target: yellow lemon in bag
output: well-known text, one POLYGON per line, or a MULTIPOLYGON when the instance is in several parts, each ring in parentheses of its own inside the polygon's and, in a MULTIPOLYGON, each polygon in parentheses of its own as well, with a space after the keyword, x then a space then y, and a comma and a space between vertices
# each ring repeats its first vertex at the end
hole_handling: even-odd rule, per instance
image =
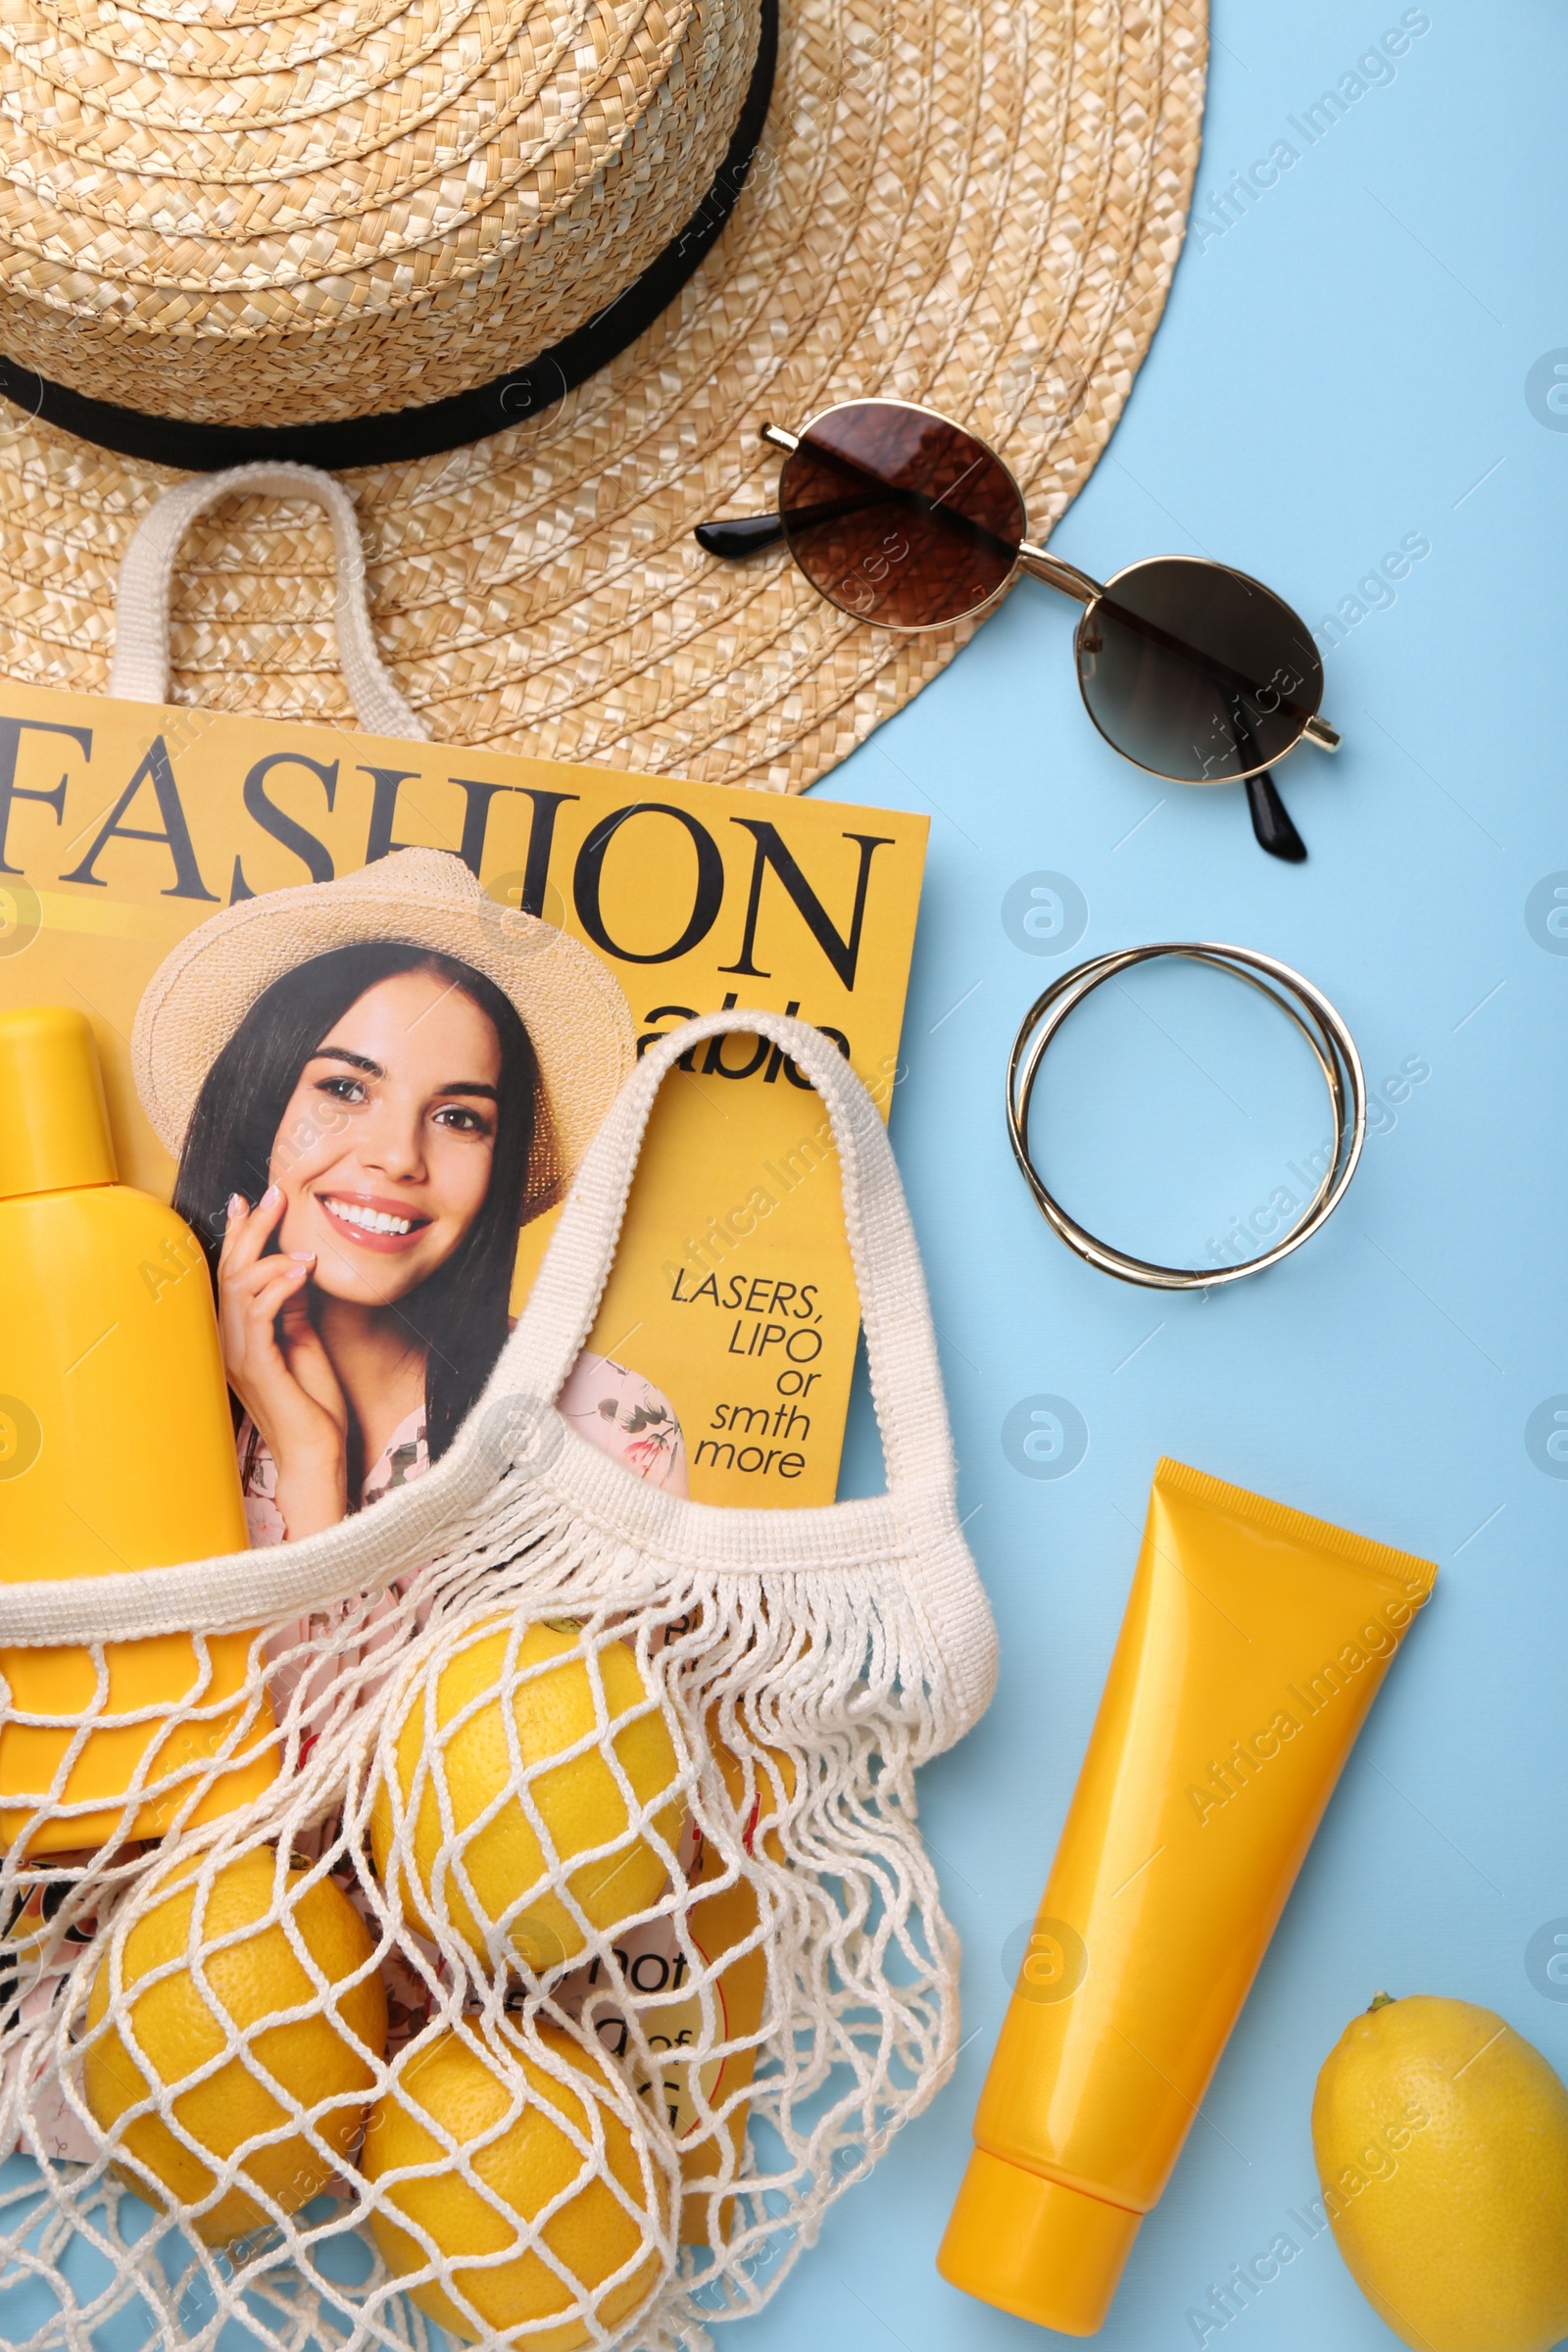
POLYGON ((1337 2243, 1358 2286, 1389 2327, 1420 2352, 1544 2352, 1568 2332, 1568 2090, 1542 2055, 1492 2010, 1446 1996, 1379 1997, 1370 2010, 1350 2022, 1320 2073, 1311 2114, 1314 2154, 1337 2243))
MULTIPOLYGON (((653 2290, 663 2265, 656 2237, 668 2234, 667 2195, 656 2173, 645 2180, 630 2129, 606 2101, 592 2097, 598 2080, 578 2046, 559 2030, 541 2025, 540 2040, 583 2082, 580 2093, 527 2055, 511 2052, 526 2082, 526 2102, 514 2120, 471 2154, 471 2171, 516 2222, 460 2175, 436 2127, 465 2148, 494 2132, 513 2106, 513 2092, 498 2069, 450 2027, 431 2029, 413 2048, 394 2084, 375 2105, 367 2129, 360 2169, 381 2193, 368 2218, 377 2245, 393 2274, 402 2278, 428 2266, 433 2257, 399 2220, 417 2226, 451 2266, 452 2283, 484 2322, 486 2341, 534 2322, 519 2343, 530 2352, 575 2352, 593 2333, 580 2306, 595 2308, 602 2328, 612 2328, 653 2290), (480 2266, 473 2258, 505 2253, 524 2224, 574 2183, 578 2184, 545 2226, 542 2239, 575 2284, 559 2275, 537 2251, 523 2247, 510 2260, 480 2266), (583 2154, 563 2126, 570 2126, 593 2147, 595 2108, 603 2131, 603 2154, 583 2154), (403 2167, 438 2166, 420 2179, 395 2179, 403 2167), (601 2284, 629 2264, 628 2275, 600 2295, 601 2284), (607 2173, 624 2193, 624 2204, 605 2177, 607 2173), (561 2314, 560 2326, 536 2327, 561 2314)), ((423 2313, 468 2341, 479 2331, 441 2283, 433 2279, 407 2290, 423 2313)))
MULTIPOLYGON (((238 2050, 203 2080, 181 2088, 194 2073, 238 2038, 291 2100, 308 2110, 319 2149, 301 2131, 246 2154, 241 2174, 283 2212, 294 2212, 316 2194, 355 2144, 387 2037, 387 1999, 378 1974, 365 1969, 374 1947, 364 1921, 337 1885, 323 1879, 298 1892, 305 1871, 289 1869, 282 1892, 295 1932, 329 1988, 323 1994, 293 1950, 275 1903, 275 1854, 256 1848, 218 1868, 202 1916, 199 1936, 205 1994, 189 1964, 198 1861, 181 1856, 165 1874, 166 1889, 155 1907, 115 1938, 120 1954, 122 2007, 140 2056, 133 2056, 116 2022, 83 2055, 83 2091, 89 2110, 104 2132, 150 2092, 171 2093, 172 2117, 216 2164, 279 2126, 289 2114, 238 2050), (140 1982, 173 1960, 181 1964, 138 1992, 140 1982), (304 2004, 307 2014, 273 2026, 265 2021, 304 2004)), ((119 2144, 179 2203, 194 2203, 214 2188, 217 2172, 155 2113, 127 2122, 119 2144)), ((222 2244, 271 2219, 264 2207, 236 2184, 191 2226, 208 2243, 222 2244)), ((104 1954, 89 1993, 86 2026, 98 2027, 111 2007, 111 1953, 104 1954)), ((139 2195, 153 2193, 133 2164, 115 2169, 139 2195)))
MULTIPOLYGON (((528 1888, 538 1888, 508 1929, 511 1947, 536 1973, 581 1952, 585 1935, 565 1902, 546 1886, 551 1860, 515 1789, 503 1684, 511 1627, 500 1618, 437 1670, 432 1727, 425 1689, 416 1695, 396 1740, 397 1811, 412 1820, 412 1866, 403 1860, 398 1888, 409 1924, 428 1935, 427 1920, 440 1911, 478 1959, 486 1957, 487 1932, 528 1888), (436 1863, 446 1840, 436 1776, 443 1777, 455 1840, 439 1873, 436 1863), (455 1865, 458 1855, 478 1907, 477 1916, 455 1865), (426 1768, 416 1805, 413 1788, 422 1758, 426 1768)), ((570 1894, 595 1929, 611 1930, 658 1902, 668 1865, 628 1808, 604 1747, 611 1745, 639 1807, 653 1807, 677 1779, 678 1763, 666 1724, 632 1651, 618 1640, 604 1641, 594 1651, 610 1729, 595 1740, 600 1716, 581 1628, 569 1620, 530 1625, 518 1644, 510 1708, 517 1753, 533 1802, 561 1863, 569 1866, 570 1894)), ((392 1797, 384 1782, 376 1790, 369 1827, 372 1857, 386 1886, 395 1827, 392 1797)), ((674 1795, 652 1815, 653 1825, 671 1851, 680 1835, 684 1803, 674 1795)))

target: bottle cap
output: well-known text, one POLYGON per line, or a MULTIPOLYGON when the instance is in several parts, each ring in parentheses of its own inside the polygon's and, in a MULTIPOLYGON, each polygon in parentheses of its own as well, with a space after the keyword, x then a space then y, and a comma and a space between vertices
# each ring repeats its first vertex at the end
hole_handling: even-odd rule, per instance
POLYGON ((0 1199, 115 1183, 118 1175, 95 1042, 87 1019, 74 1008, 42 1004, 0 1013, 0 1199))
POLYGON ((1071 2334, 1092 2335, 1103 2324, 1143 2215, 1035 2174, 976 2147, 967 2168, 936 2261, 941 2276, 962 2290, 1035 2324, 1071 2334))

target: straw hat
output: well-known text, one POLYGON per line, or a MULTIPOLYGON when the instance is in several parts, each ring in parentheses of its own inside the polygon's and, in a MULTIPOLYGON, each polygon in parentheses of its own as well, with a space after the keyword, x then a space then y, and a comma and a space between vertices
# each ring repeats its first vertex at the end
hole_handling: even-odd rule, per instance
MULTIPOLYGON (((995 440, 1026 489, 1037 538, 1059 516, 1108 435, 1158 317, 1179 248, 1200 126, 1204 0, 1086 1, 1071 10, 1010 0, 12 0, 0 24, 0 673, 81 691, 107 683, 117 563, 138 520, 185 467, 282 456, 343 468, 367 537, 374 632, 403 692, 436 738, 778 789, 809 784, 942 666, 967 632, 901 639, 824 607, 780 553, 725 567, 695 547, 698 520, 770 506, 777 464, 757 437, 764 417, 795 426, 832 399, 880 391, 930 402, 995 440)), ((354 723, 333 652, 331 536, 313 506, 248 495, 193 528, 174 607, 174 697, 256 713, 354 723)))
POLYGON ((611 1102, 636 1063, 635 1031, 628 1004, 613 977, 584 947, 539 919, 491 902, 461 858, 415 847, 334 880, 270 892, 234 905, 196 928, 164 959, 141 998, 132 1038, 132 1072, 140 1102, 163 1145, 177 1158, 207 1072, 259 998, 285 973, 333 949, 369 942, 409 944, 460 959, 490 979, 515 1006, 536 1053, 544 1109, 530 1160, 526 1215, 548 1205, 568 1181, 611 1102))

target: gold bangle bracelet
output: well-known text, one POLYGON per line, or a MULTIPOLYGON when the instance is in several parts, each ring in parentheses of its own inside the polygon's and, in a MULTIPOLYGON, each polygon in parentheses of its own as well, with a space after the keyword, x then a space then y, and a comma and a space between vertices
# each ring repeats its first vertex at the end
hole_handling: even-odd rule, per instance
POLYGON ((1260 1272, 1298 1250, 1330 1216, 1347 1190, 1364 1146, 1366 1118, 1364 1076, 1354 1042, 1341 1014, 1309 981, 1287 965, 1260 953, 1219 943, 1152 943, 1092 957, 1060 976, 1034 1002, 1017 1031, 1007 1069, 1006 1115, 1012 1150, 1038 1206, 1060 1239, 1086 1262, 1120 1280, 1155 1290, 1207 1290, 1260 1272), (1141 962, 1170 956, 1209 965, 1247 983, 1275 1004, 1304 1039, 1325 1078, 1333 1109, 1335 1150, 1315 1193, 1293 1227, 1272 1247, 1241 1264, 1209 1269, 1169 1267, 1135 1257, 1100 1240, 1069 1214, 1049 1191, 1031 1156, 1027 1132, 1035 1083, 1050 1044, 1071 1011, 1100 985, 1141 962))

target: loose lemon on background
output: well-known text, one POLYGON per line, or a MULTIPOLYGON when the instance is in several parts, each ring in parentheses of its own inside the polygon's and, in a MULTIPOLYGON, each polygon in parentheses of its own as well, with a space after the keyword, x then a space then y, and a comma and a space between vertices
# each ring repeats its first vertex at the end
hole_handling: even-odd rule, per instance
POLYGON ((1544 2352, 1568 2332, 1568 2090, 1542 2055, 1494 2011, 1456 1999, 1423 1994, 1393 2000, 1381 1993, 1369 2011, 1351 2021, 1320 2072, 1310 2119, 1317 2169, 1339 2247, 1358 2286, 1385 2322, 1419 2352, 1544 2352))
MULTIPOLYGON (((541 2025, 540 2040, 582 2079, 581 2094, 514 2048, 510 2054, 525 2078, 527 2102, 514 2121, 471 2157, 473 2174, 523 2223, 576 2181, 581 2183, 546 2224, 542 2239, 583 2290, 578 2295, 532 2248, 483 2268, 472 2258, 501 2253, 516 2242, 519 2229, 458 2174, 431 2122, 466 2147, 503 2121, 514 2095, 498 2067, 450 2027, 431 2028, 412 2048, 393 2086, 376 2103, 367 2129, 360 2169, 381 2191, 368 2219, 388 2268, 400 2278, 426 2267, 431 2257, 393 2215, 419 2226, 453 2266, 452 2282, 485 2322, 486 2338, 562 2314, 560 2326, 531 2328, 518 2342, 529 2352, 575 2352, 593 2333, 580 2305, 593 2306, 597 2288, 669 2227, 662 2184, 650 2197, 629 2127, 602 2097, 592 2100, 599 2080, 569 2035, 541 2025), (598 2108, 605 2141, 600 2167, 609 2171, 633 2206, 630 2214, 562 2127, 563 2118, 592 2143, 591 2099, 598 2108), (444 2168, 418 2180, 388 2179, 404 2168, 435 2164, 444 2168)), ((630 2274, 596 2302, 600 2326, 612 2328, 653 2290, 663 2264, 656 2242, 630 2274)), ((433 2279, 407 2290, 422 2312, 466 2340, 476 2340, 475 2324, 433 2279)))
MULTIPOLYGON (((485 1958, 488 1928, 549 1873, 549 1858, 513 1788, 503 1686, 510 1628, 498 1619, 437 1672, 434 1713, 438 1729, 481 1699, 450 1737, 431 1742, 423 1691, 416 1695, 395 1741, 398 1812, 407 1815, 419 1759, 434 1745, 413 1823, 413 1866, 403 1865, 400 1892, 409 1924, 428 1935, 428 1918, 438 1906, 476 1957, 485 1958), (461 1846, 462 1862, 483 1916, 476 1918, 449 1855, 435 1895, 431 1887, 444 1836, 435 1776, 442 1772, 458 1838, 499 1798, 496 1813, 461 1846)), ((658 1902, 668 1867, 645 1834, 630 1832, 631 1817, 606 1754, 595 1745, 552 1768, 550 1761, 593 1733, 597 1719, 594 1689, 577 1625, 565 1620, 530 1625, 517 1647, 517 1667, 547 1669, 515 1684, 510 1701, 518 1753, 530 1774, 529 1790, 561 1861, 619 1842, 569 1871, 571 1895, 596 1930, 611 1930, 658 1902)), ((656 1707, 612 1731, 614 1753, 640 1805, 650 1805, 677 1779, 677 1758, 662 1712, 656 1707)), ((584 1948, 584 1934, 562 1896, 543 1886, 508 1929, 512 1948, 534 1973, 574 1957, 584 1948)), ((650 1689, 629 1647, 612 1639, 596 1651, 611 1725, 649 1701, 650 1689)), ((386 1783, 376 1789, 369 1828, 372 1857, 385 1886, 396 1825, 386 1783)), ((660 1835, 672 1850, 679 1837, 684 1804, 676 1797, 652 1817, 660 1835)))
MULTIPOLYGON (((387 2037, 386 1991, 373 1969, 348 1984, 374 1949, 365 1923, 337 1885, 322 1879, 297 1892, 306 1872, 291 1867, 283 1888, 296 1932, 328 1984, 344 1988, 324 1999, 293 1950, 275 1909, 276 1856, 263 1847, 219 1867, 201 1916, 200 1944, 209 2001, 186 1963, 137 1993, 139 1980, 189 1951, 199 1861, 181 1857, 162 1875, 166 1891, 152 1909, 116 1936, 132 2036, 183 2129, 217 2161, 229 2157, 256 2135, 274 2131, 289 2113, 239 2054, 184 2091, 180 2084, 248 2028, 247 2046, 287 2094, 309 2110, 332 2102, 313 2123, 325 2154, 299 2132, 256 2149, 243 2160, 242 2174, 284 2212, 296 2211, 318 2192, 354 2145, 387 2037), (269 2028, 266 2019, 310 2001, 314 2013, 269 2028), (210 1946, 254 1924, 254 1932, 213 1950, 210 1946)), ((126 2124, 120 2144, 180 2203, 192 2204, 212 2190, 218 2175, 151 2112, 126 2124)), ((150 2089, 141 2067, 114 2025, 83 2053, 83 2093, 92 2116, 105 2132, 150 2089)), ((236 2184, 191 2226, 207 2242, 220 2245, 270 2221, 268 2212, 236 2184)), ((105 1952, 90 1989, 86 2026, 98 2027, 111 2006, 110 1953, 105 1952)), ((150 2186, 132 2165, 116 2165, 125 2183, 145 2198, 150 2186)))

